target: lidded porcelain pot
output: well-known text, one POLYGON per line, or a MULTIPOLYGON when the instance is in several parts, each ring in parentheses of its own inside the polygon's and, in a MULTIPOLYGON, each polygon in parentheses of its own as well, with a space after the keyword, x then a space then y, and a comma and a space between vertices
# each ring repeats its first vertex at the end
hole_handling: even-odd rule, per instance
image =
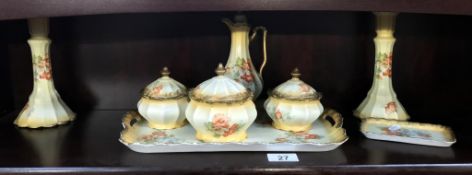
POLYGON ((322 113, 324 109, 320 101, 322 95, 309 85, 304 82, 299 78, 301 74, 297 68, 296 68, 291 72, 292 78, 276 87, 269 95, 269 98, 264 103, 264 108, 273 121, 273 126, 278 129, 283 130, 297 132, 305 131, 310 129, 312 124, 322 113))
POLYGON ((246 132, 249 127, 254 121, 257 115, 255 105, 252 100, 252 92, 241 84, 230 78, 224 75, 226 70, 220 62, 216 71, 217 76, 203 82, 190 91, 190 98, 191 100, 185 112, 187 119, 196 131, 196 138, 205 142, 237 142, 245 140, 247 136, 246 132))
POLYGON ((139 101, 137 106, 139 112, 148 122, 149 127, 156 129, 172 129, 182 127, 185 123, 185 110, 188 104, 187 88, 183 85, 170 77, 169 78, 170 72, 167 67, 164 67, 161 72, 162 76, 147 86, 144 90, 142 97, 139 101))

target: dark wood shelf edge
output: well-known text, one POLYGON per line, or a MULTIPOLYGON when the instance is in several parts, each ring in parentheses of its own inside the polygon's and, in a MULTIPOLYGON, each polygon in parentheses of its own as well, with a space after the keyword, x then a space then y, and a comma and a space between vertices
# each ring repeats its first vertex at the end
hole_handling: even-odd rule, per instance
MULTIPOLYGON (((1 146, 0 153, 5 158, 0 161, 0 174, 145 174, 168 173, 195 173, 216 174, 228 173, 237 174, 288 174, 299 173, 322 174, 453 174, 472 174, 472 163, 470 155, 470 141, 465 138, 451 148, 439 148, 369 140, 349 129, 350 140, 335 150, 317 153, 297 153, 302 161, 298 163, 285 164, 265 162, 265 152, 250 152, 182 153, 156 154, 143 154, 133 152, 117 141, 118 134, 121 129, 119 122, 126 110, 97 110, 86 114, 79 115, 78 120, 68 125, 42 130, 21 129, 13 126, 12 121, 18 113, 17 111, 11 113, 0 120, 0 136, 11 141, 1 146), (44 145, 51 144, 63 143, 52 148, 44 145), (52 154, 40 154, 53 148, 52 154), (49 138, 50 142, 36 141, 49 138), (90 133, 95 133, 92 138, 90 133)), ((353 120, 348 120, 347 125, 354 125, 353 120)), ((352 119, 350 115, 347 119, 352 119)))
POLYGON ((283 168, 242 168, 228 169, 220 168, 201 170, 189 170, 175 169, 175 170, 150 167, 22 167, 0 168, 0 174, 97 174, 144 174, 167 173, 200 173, 204 172, 208 174, 233 173, 238 174, 255 174, 268 173, 272 174, 299 173, 322 174, 328 173, 349 174, 397 174, 400 172, 403 174, 429 174, 432 172, 439 174, 453 174, 462 173, 466 174, 472 172, 472 164, 407 164, 403 165, 344 165, 322 166, 303 167, 283 168))
POLYGON ((197 1, 193 0, 141 0, 137 1, 127 0, 102 0, 98 1, 94 0, 44 0, 40 1, 18 0, 5 0, 0 2, 0 20, 17 19, 21 19, 37 17, 49 17, 72 16, 88 15, 107 14, 132 13, 163 12, 190 12, 213 11, 386 11, 416 13, 445 14, 468 15, 472 15, 472 2, 468 0, 417 0, 413 1, 409 0, 312 0, 201 0, 197 1))

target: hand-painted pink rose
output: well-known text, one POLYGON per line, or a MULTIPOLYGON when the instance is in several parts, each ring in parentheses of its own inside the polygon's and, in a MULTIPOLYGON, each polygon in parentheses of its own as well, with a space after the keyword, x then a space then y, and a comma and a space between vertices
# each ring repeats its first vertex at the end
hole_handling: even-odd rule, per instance
POLYGON ((239 125, 237 124, 233 124, 228 130, 223 133, 223 136, 226 137, 232 134, 237 131, 237 130, 239 127, 239 125))
POLYGON ((276 119, 281 119, 282 118, 282 114, 280 110, 278 109, 276 109, 275 114, 276 119))
POLYGON ((154 87, 151 91, 151 95, 159 95, 161 90, 162 90, 163 87, 160 85, 156 87, 154 87))
POLYGON ((382 76, 391 77, 392 77, 392 69, 391 68, 387 68, 382 74, 384 75, 382 76))
POLYGON ((166 135, 166 133, 161 131, 156 131, 151 134, 158 137, 165 137, 166 135))
POLYGON ((50 68, 50 63, 49 59, 45 58, 47 59, 44 59, 40 61, 39 60, 38 67, 48 69, 50 68))
POLYGON ((386 104, 385 107, 385 112, 388 114, 396 112, 396 103, 394 102, 390 102, 386 104))
POLYGON ((314 134, 308 134, 303 138, 308 139, 317 139, 318 137, 318 135, 314 134))
POLYGON ((215 114, 213 119, 212 120, 212 124, 215 129, 215 130, 223 128, 228 128, 229 126, 228 121, 229 123, 229 118, 225 114, 219 113, 217 114, 215 114))
POLYGON ((239 77, 247 82, 251 82, 253 79, 252 75, 250 73, 246 73, 240 76, 242 77, 239 77))
POLYGON ((393 65, 392 64, 393 56, 391 52, 387 57, 385 61, 385 64, 389 66, 393 65))
POLYGON ((307 92, 311 91, 310 90, 310 89, 309 85, 308 85, 304 83, 300 83, 299 86, 301 91, 306 93, 307 92))
POLYGON ((40 79, 51 80, 52 76, 50 71, 43 71, 39 76, 40 79))

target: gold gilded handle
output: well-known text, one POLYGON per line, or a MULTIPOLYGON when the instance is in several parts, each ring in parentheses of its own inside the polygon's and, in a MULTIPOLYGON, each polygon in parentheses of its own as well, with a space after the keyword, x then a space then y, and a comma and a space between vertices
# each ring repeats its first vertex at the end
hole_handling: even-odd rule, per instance
POLYGON ((332 109, 326 109, 322 117, 322 118, 326 120, 327 117, 330 117, 334 122, 333 126, 334 128, 338 128, 342 127, 343 123, 343 119, 341 114, 336 111, 332 109))
POLYGON ((250 38, 251 41, 255 38, 258 30, 262 31, 263 33, 263 61, 259 69, 259 73, 262 79, 262 73, 265 66, 267 62, 267 53, 266 49, 267 29, 265 27, 261 26, 258 26, 254 28, 250 38))
POLYGON ((123 117, 122 122, 122 124, 123 128, 127 129, 132 127, 134 123, 131 122, 136 121, 142 120, 141 119, 140 115, 136 112, 129 112, 123 117))

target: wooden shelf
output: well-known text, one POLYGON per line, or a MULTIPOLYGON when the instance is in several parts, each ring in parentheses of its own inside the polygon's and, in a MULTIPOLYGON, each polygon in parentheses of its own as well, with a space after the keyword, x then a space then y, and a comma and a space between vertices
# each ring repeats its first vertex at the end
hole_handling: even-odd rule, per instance
MULTIPOLYGON (((328 12, 324 11, 373 11, 387 10, 404 12, 450 14, 472 14, 471 3, 467 0, 436 1, 386 0, 344 1, 340 0, 312 1, 273 1, 253 0, 249 1, 201 0, 197 2, 180 0, 155 0, 127 1, 123 0, 83 1, 46 0, 40 1, 0 1, 0 29, 0 83, 0 139, 0 174, 54 174, 81 173, 110 174, 152 174, 168 172, 233 173, 247 174, 251 173, 364 174, 472 174, 472 136, 470 130, 470 104, 472 84, 465 81, 472 77, 470 53, 472 37, 472 16, 449 15, 401 14, 397 21, 393 68, 393 81, 396 93, 414 121, 435 123, 450 126, 457 135, 458 142, 450 148, 438 148, 369 140, 358 132, 359 121, 350 115, 365 96, 372 83, 374 48, 372 38, 375 33, 372 14, 362 12, 328 12), (268 47, 269 61, 264 73, 264 93, 289 78, 288 73, 296 66, 303 72, 303 80, 323 93, 322 105, 336 109, 344 115, 346 128, 350 139, 338 149, 321 153, 297 153, 301 161, 297 163, 268 163, 264 152, 179 153, 173 154, 142 154, 133 152, 118 142, 121 117, 127 110, 107 110, 135 108, 142 88, 157 78, 161 67, 169 66, 175 79, 191 88, 214 75, 213 70, 217 63, 226 61, 229 51, 230 37, 220 18, 233 16, 235 10, 252 10, 246 13, 251 24, 269 28, 268 47), (51 19, 51 53, 55 85, 65 102, 75 111, 80 111, 76 122, 61 127, 37 130, 16 128, 12 123, 18 112, 25 105, 33 87, 30 50, 26 42, 29 36, 25 20, 4 20, 46 16, 72 16, 51 19), (187 12, 192 11, 220 11, 193 13, 157 13, 135 14, 143 12, 187 12), (133 14, 82 16, 86 15, 128 13, 133 14)), ((252 44, 251 52, 256 68, 260 63, 260 45, 252 44)), ((258 99, 265 99, 265 93, 258 99)))
POLYGON ((301 162, 295 163, 269 163, 266 159, 266 152, 233 152, 145 154, 133 152, 118 141, 119 135, 122 128, 120 124, 121 118, 127 110, 103 110, 78 115, 78 120, 70 124, 54 128, 37 130, 18 128, 11 124, 18 112, 11 113, 0 120, 0 136, 2 140, 0 151, 0 174, 53 173, 88 173, 111 174, 117 173, 126 174, 145 174, 187 172, 226 173, 283 173, 294 172, 315 174, 332 173, 392 174, 400 172, 404 174, 440 174, 472 171, 472 144, 471 139, 466 139, 461 134, 458 143, 449 148, 439 148, 387 142, 370 140, 365 138, 356 131, 358 121, 351 116, 345 117, 350 137, 349 141, 333 151, 317 153, 297 153, 301 162))
POLYGON ((455 14, 472 15, 472 2, 468 0, 417 0, 413 1, 409 0, 197 0, 135 0, 43 0, 39 1, 21 0, 5 0, 0 2, 0 20, 11 19, 18 19, 38 17, 76 16, 83 15, 130 13, 163 12, 190 12, 213 11, 387 11, 417 13, 448 14, 455 14))

